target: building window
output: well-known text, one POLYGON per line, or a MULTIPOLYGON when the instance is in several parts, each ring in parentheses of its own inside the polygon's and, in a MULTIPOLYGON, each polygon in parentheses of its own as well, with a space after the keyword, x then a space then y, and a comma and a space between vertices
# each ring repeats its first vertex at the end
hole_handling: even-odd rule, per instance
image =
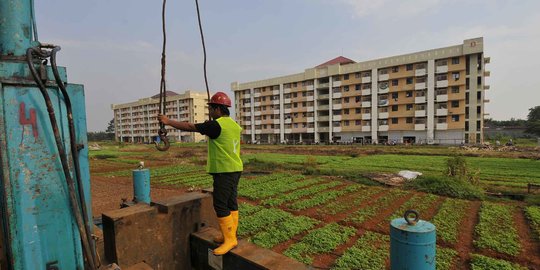
POLYGON ((343 86, 344 92, 348 92, 349 90, 349 86, 344 86, 344 88, 343 86))
POLYGON ((413 84, 413 77, 409 77, 407 78, 406 79, 406 84, 413 84))
POLYGON ((407 64, 406 67, 407 72, 408 71, 413 70, 413 64, 407 64))
POLYGON ((393 79, 392 82, 392 86, 397 86, 399 83, 398 79, 393 79))
POLYGON ((409 111, 413 109, 413 105, 411 104, 407 104, 406 106, 406 110, 409 111))
POLYGON ((349 103, 349 97, 345 97, 347 98, 344 98, 344 102, 347 103, 349 103))
POLYGON ((411 117, 407 117, 406 119, 406 123, 409 124, 413 123, 413 118, 411 117))
POLYGON ((344 80, 349 80, 349 74, 346 74, 343 76, 344 80))
POLYGON ((413 95, 413 91, 406 91, 406 97, 412 97, 413 95))
POLYGON ((358 72, 355 73, 355 78, 360 78, 360 73, 358 72))
POLYGON ((460 118, 459 115, 452 115, 452 121, 455 122, 459 122, 460 118))
POLYGON ((359 126, 360 124, 361 126, 361 120, 355 120, 355 125, 359 126))
POLYGON ((465 131, 469 131, 469 122, 465 122, 465 131))
POLYGON ((452 64, 455 64, 453 65, 458 64, 460 63, 460 61, 459 57, 453 57, 452 60, 452 64))
POLYGON ((460 73, 458 72, 454 72, 453 71, 452 76, 455 81, 459 80, 460 76, 460 73))
POLYGON ((398 111, 398 105, 392 105, 392 111, 398 111))
POLYGON ((345 126, 349 126, 350 125, 349 120, 345 120, 347 121, 344 121, 344 124, 345 126))
POLYGON ((398 98, 398 92, 393 92, 392 95, 392 99, 397 100, 398 98))
POLYGON ((451 90, 451 94, 452 93, 454 94, 459 93, 459 86, 452 86, 451 90))
POLYGON ((361 108, 356 108, 355 111, 356 114, 360 114, 361 112, 361 108))
POLYGON ((361 102, 361 96, 356 96, 355 99, 356 104, 357 103, 361 102))
POLYGON ((343 110, 343 114, 344 114, 348 115, 349 113, 349 109, 345 109, 343 110))
POLYGON ((398 118, 392 118, 391 123, 394 124, 398 124, 398 118))
POLYGON ((392 72, 395 73, 399 72, 399 66, 396 66, 392 67, 392 72))
POLYGON ((459 101, 455 100, 451 102, 451 107, 454 108, 459 108, 459 101))
POLYGON ((361 85, 360 84, 356 84, 355 87, 355 89, 356 91, 361 90, 361 85))

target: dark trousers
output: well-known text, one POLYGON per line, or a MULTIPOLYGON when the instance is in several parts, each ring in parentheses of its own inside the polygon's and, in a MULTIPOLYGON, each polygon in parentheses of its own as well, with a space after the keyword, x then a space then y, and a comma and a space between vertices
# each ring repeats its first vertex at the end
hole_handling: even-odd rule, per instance
POLYGON ((212 174, 213 178, 213 205, 218 218, 226 217, 230 215, 230 211, 238 211, 237 194, 237 190, 241 172, 233 172, 231 173, 216 173, 212 174))

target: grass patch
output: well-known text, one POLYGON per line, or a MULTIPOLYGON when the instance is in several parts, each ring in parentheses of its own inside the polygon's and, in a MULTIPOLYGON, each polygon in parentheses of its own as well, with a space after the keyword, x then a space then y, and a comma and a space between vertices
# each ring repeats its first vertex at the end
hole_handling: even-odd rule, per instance
POLYGON ((473 185, 469 182, 447 177, 443 177, 423 176, 408 182, 405 186, 406 188, 424 192, 429 193, 463 199, 475 200, 480 199, 484 199, 484 192, 482 188, 473 185))

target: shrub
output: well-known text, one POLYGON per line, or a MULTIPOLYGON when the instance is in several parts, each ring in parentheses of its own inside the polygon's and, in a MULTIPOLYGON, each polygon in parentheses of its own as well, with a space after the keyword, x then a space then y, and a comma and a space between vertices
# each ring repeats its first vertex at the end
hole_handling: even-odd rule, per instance
POLYGON ((414 180, 408 182, 405 186, 407 188, 429 193, 463 199, 484 199, 484 192, 482 188, 474 185, 466 181, 451 178, 447 177, 436 177, 422 176, 414 180))

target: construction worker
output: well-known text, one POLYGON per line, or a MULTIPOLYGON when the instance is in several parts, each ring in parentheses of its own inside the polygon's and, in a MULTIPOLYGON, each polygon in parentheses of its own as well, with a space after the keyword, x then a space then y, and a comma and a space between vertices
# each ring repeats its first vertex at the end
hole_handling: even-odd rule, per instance
POLYGON ((221 255, 225 254, 233 248, 237 246, 237 238, 236 233, 238 226, 238 221, 239 217, 237 199, 237 189, 240 177, 243 170, 243 165, 240 155, 240 139, 242 128, 233 120, 229 117, 230 113, 228 108, 231 107, 231 100, 224 92, 218 92, 209 100, 209 114, 212 120, 196 124, 172 120, 163 115, 158 115, 158 120, 162 123, 184 131, 198 132, 209 137, 208 148, 207 172, 213 176, 213 202, 223 237, 216 237, 215 241, 222 244, 212 252, 216 255, 221 255))

